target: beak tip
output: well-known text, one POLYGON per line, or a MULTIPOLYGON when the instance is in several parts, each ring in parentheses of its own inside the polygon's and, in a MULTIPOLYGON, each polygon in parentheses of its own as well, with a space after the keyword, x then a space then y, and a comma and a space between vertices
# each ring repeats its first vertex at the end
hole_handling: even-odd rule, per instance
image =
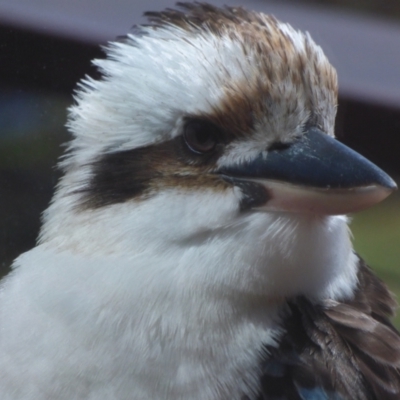
POLYGON ((393 179, 391 179, 391 183, 389 187, 388 188, 389 190, 393 192, 398 190, 398 187, 396 183, 393 179))
POLYGON ((379 178, 377 183, 389 192, 389 194, 399 189, 397 184, 389 175, 382 171, 380 171, 381 173, 380 180, 379 178))

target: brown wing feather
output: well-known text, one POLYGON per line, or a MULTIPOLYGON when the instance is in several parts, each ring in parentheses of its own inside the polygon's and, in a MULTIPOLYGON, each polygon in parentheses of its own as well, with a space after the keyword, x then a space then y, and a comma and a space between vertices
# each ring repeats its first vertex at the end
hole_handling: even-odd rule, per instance
POLYGON ((288 303, 289 313, 285 321, 285 332, 278 348, 266 347, 266 355, 262 363, 263 373, 259 400, 276 399, 304 399, 308 395, 312 398, 318 398, 362 400, 389 400, 400 399, 400 335, 388 319, 394 315, 397 304, 383 282, 377 278, 364 262, 360 259, 358 276, 359 284, 354 296, 351 300, 340 302, 328 300, 317 306, 302 296, 288 303))
POLYGON ((343 303, 327 304, 324 311, 336 331, 350 347, 354 356, 359 369, 372 388, 373 393, 377 399, 400 399, 400 334, 393 326, 389 318, 393 316, 397 306, 396 302, 385 284, 378 278, 374 274, 364 262, 360 259, 359 272, 359 286, 353 299, 343 303))

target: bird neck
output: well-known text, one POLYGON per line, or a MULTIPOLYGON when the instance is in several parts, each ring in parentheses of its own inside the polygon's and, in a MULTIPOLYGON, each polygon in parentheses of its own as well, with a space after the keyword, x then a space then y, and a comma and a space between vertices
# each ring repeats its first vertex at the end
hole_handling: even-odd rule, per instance
POLYGON ((232 298, 232 294, 258 296, 264 296, 274 303, 279 299, 284 299, 299 295, 304 295, 314 299, 325 298, 343 298, 351 296, 357 281, 356 257, 353 252, 346 216, 322 216, 272 212, 237 212, 237 202, 229 197, 216 197, 212 191, 203 193, 183 194, 172 192, 152 197, 140 202, 127 202, 92 210, 75 210, 72 202, 56 200, 48 210, 41 237, 41 243, 49 248, 69 251, 90 258, 93 253, 100 257, 112 256, 122 260, 132 260, 133 269, 139 271, 145 270, 156 281, 163 279, 167 286, 178 280, 182 286, 176 289, 192 291, 197 288, 206 293, 224 293, 232 298))

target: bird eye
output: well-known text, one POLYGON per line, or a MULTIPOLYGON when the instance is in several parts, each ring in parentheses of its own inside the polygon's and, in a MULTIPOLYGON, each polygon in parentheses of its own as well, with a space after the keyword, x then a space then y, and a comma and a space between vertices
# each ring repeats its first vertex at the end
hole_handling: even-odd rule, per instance
POLYGON ((183 136, 185 143, 190 150, 195 153, 200 154, 204 154, 212 152, 215 148, 219 141, 218 138, 219 131, 217 127, 211 123, 207 121, 196 120, 192 120, 187 122, 184 128, 183 136))

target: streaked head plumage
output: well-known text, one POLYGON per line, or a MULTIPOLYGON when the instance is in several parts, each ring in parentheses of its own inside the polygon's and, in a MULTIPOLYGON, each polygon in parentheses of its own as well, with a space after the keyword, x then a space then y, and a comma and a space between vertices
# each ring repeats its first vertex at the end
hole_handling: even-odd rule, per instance
MULTIPOLYGON (((115 252, 150 247, 150 243, 166 246, 172 240, 187 244, 230 237, 226 251, 231 251, 239 241, 246 243, 246 234, 252 237, 262 234, 263 240, 257 245, 260 249, 249 253, 265 252, 269 234, 278 245, 268 255, 275 261, 293 246, 293 238, 303 225, 315 224, 310 238, 321 236, 316 226, 337 232, 338 246, 347 249, 343 253, 347 258, 351 248, 344 219, 332 221, 274 213, 261 216, 240 214, 241 209, 266 201, 268 194, 251 188, 256 197, 249 200, 246 191, 249 185, 233 185, 212 173, 217 169, 255 158, 261 152, 290 143, 302 136, 308 126, 315 126, 333 137, 337 97, 337 80, 335 71, 321 50, 308 35, 300 32, 270 16, 237 8, 185 3, 179 5, 179 9, 147 14, 150 24, 135 28, 133 32, 106 47, 107 58, 93 61, 104 77, 99 80, 84 78, 76 94, 76 103, 70 110, 68 126, 73 135, 68 153, 61 163, 65 173, 51 205, 45 214, 41 242, 53 241, 85 251, 115 252), (196 151, 188 142, 187 130, 196 129, 196 124, 217 130, 218 142, 209 154, 196 151), (90 238, 90 244, 81 242, 82 235, 90 238), (58 229, 63 218, 63 231, 58 229), (244 236, 239 240, 238 232, 244 236)), ((290 251, 295 257, 301 246, 300 241, 290 251)), ((323 249, 310 257, 320 261, 323 249)), ((268 264, 261 255, 256 257, 260 264, 268 264)), ((331 269, 339 268, 340 260, 331 269)))
MULTIPOLYGON (((69 127, 74 137, 70 145, 69 153, 62 163, 66 171, 74 165, 83 166, 93 162, 98 166, 102 155, 119 152, 166 142, 182 134, 186 122, 192 118, 210 122, 223 132, 224 149, 214 159, 214 164, 222 165, 241 158, 251 158, 263 148, 276 144, 289 142, 301 135, 306 125, 313 124, 332 136, 336 110, 337 86, 336 74, 321 50, 308 35, 300 32, 270 16, 237 8, 218 8, 210 5, 183 3, 179 9, 147 14, 149 25, 139 27, 119 41, 110 43, 106 48, 107 58, 93 61, 104 77, 100 80, 84 79, 76 94, 77 103, 70 109, 69 127)), ((82 182, 76 182, 73 191, 82 187, 82 182)), ((171 165, 166 153, 164 167, 171 165)), ((188 176, 186 165, 182 174, 188 176)), ((155 162, 160 166, 160 155, 155 162)))

